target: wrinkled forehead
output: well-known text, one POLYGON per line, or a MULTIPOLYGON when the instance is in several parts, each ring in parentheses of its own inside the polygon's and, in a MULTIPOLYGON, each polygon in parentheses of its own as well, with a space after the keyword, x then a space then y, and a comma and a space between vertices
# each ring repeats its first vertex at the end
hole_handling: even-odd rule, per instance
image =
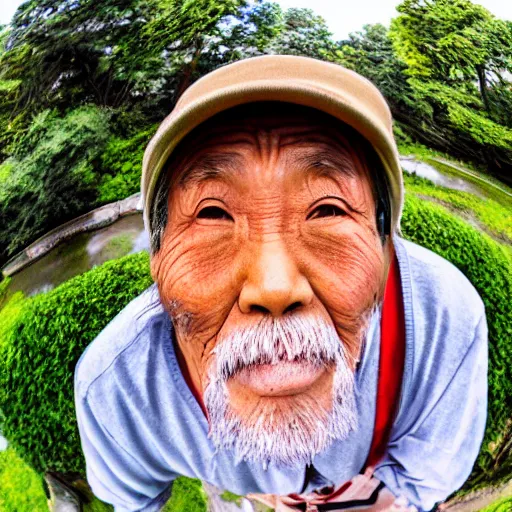
POLYGON ((291 148, 296 150, 300 147, 299 156, 312 159, 312 166, 316 158, 346 172, 357 174, 371 181, 371 173, 369 168, 376 165, 377 160, 372 147, 358 132, 340 121, 320 111, 310 108, 292 104, 273 102, 260 102, 233 108, 214 116, 191 132, 179 145, 167 163, 165 173, 172 184, 186 183, 198 167, 215 167, 215 172, 222 172, 223 167, 227 170, 236 162, 236 158, 222 157, 248 146, 259 150, 263 144, 273 144, 284 150, 291 148))

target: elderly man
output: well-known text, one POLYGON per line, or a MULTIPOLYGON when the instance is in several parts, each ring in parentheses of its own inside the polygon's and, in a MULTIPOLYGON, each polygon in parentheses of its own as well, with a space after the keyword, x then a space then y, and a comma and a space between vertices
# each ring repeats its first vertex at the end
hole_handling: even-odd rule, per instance
POLYGON ((398 237, 404 190, 389 110, 378 90, 364 78, 337 65, 293 56, 265 56, 242 61, 216 70, 189 87, 150 143, 145 154, 142 182, 145 222, 151 238, 151 270, 156 284, 128 305, 89 347, 77 366, 75 384, 77 414, 89 481, 96 495, 120 511, 159 511, 179 475, 202 479, 208 489, 227 490, 281 510, 408 510, 429 510, 462 485, 470 472, 483 437, 486 414, 487 329, 483 304, 473 287, 457 269, 437 255, 398 237))

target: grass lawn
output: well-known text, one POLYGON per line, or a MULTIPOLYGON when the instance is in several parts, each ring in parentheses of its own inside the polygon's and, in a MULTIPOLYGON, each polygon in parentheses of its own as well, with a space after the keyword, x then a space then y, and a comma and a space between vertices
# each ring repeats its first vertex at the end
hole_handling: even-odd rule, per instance
POLYGON ((11 448, 8 448, 4 451, 0 452, 0 512, 48 512, 47 499, 44 490, 42 477, 33 470, 21 460, 11 448))
MULTIPOLYGON (((48 501, 44 489, 43 478, 18 457, 13 448, 8 448, 0 453, 0 512, 49 512, 48 501)), ((184 478, 178 478, 174 485, 172 495, 162 512, 207 512, 207 499, 199 480, 184 478)), ((83 512, 112 512, 114 508, 96 499, 83 506, 83 512)))
POLYGON ((495 502, 481 510, 478 512, 508 512, 512 511, 512 497, 507 497, 499 500, 495 502))
MULTIPOLYGON (((448 165, 453 162, 442 162, 438 160, 428 159, 424 161, 445 175, 461 178, 470 183, 478 187, 490 198, 498 202, 506 207, 510 207, 512 203, 512 188, 488 175, 483 174, 473 170, 466 169, 467 172, 463 172, 452 165, 448 165)), ((454 165, 464 168, 455 162, 454 165)))
MULTIPOLYGON (((410 142, 398 142, 398 148, 400 156, 410 156, 427 163, 444 173, 460 177, 485 189, 485 184, 482 180, 490 182, 512 194, 512 188, 488 173, 483 167, 475 167, 472 163, 455 160, 450 156, 441 152, 436 151, 417 143, 414 143, 410 142), (438 159, 444 160, 448 162, 463 168, 468 172, 466 173, 457 172, 457 170, 450 166, 439 162, 438 159), (472 178, 468 173, 476 175, 482 179, 472 178)), ((508 203, 511 200, 509 196, 505 196, 508 203)), ((494 193, 496 187, 491 187, 494 193)))

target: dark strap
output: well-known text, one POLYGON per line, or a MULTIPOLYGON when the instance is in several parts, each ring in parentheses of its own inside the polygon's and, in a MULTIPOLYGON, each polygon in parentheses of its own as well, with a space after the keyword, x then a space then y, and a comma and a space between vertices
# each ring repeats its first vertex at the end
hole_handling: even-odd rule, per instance
POLYGON ((373 437, 369 455, 366 462, 365 467, 374 466, 384 457, 399 404, 405 356, 405 325, 402 289, 398 262, 395 255, 393 255, 385 290, 381 319, 381 339, 375 422, 373 437))

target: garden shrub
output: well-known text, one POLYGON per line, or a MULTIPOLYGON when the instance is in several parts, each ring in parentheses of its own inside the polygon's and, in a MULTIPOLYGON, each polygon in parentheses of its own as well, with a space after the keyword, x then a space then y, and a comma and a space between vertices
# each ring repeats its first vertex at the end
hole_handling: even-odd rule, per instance
MULTIPOLYGON (((7 341, 11 332, 19 319, 22 313, 24 305, 27 303, 27 299, 24 298, 23 293, 20 291, 12 295, 0 309, 0 352, 2 347, 7 341)), ((0 296, 0 305, 2 301, 0 296)))
POLYGON ((435 252, 450 261, 461 270, 477 289, 485 305, 489 334, 489 399, 488 418, 485 437, 479 457, 466 487, 512 475, 512 446, 510 442, 512 431, 512 261, 504 247, 449 213, 441 206, 425 202, 413 197, 407 197, 401 224, 404 237, 435 252))
POLYGON ((33 297, 28 301, 16 323, 0 345, 0 409, 4 415, 0 429, 19 455, 38 471, 84 472, 84 464, 76 422, 73 392, 73 379, 75 366, 84 349, 122 308, 151 284, 147 253, 137 253, 105 264, 66 282, 50 292, 33 297))
POLYGON ((512 509, 512 497, 504 497, 479 511, 481 512, 510 512, 512 509))
POLYGON ((207 497, 202 487, 201 481, 197 479, 193 479, 185 477, 178 477, 173 484, 172 495, 161 512, 207 512, 207 497))
MULTIPOLYGON (((73 396, 73 374, 76 363, 85 348, 112 318, 133 298, 151 284, 147 254, 143 253, 112 261, 73 279, 47 293, 30 299, 0 351, 0 407, 4 414, 3 429, 6 436, 20 455, 39 471, 83 472, 84 466, 76 423, 73 396)), ((479 292, 486 306, 490 340, 489 417, 484 443, 469 485, 512 473, 512 462, 509 433, 511 421, 512 389, 512 262, 503 247, 452 215, 440 206, 421 201, 415 197, 407 197, 401 228, 405 237, 434 251, 454 263, 469 279, 479 292)))

